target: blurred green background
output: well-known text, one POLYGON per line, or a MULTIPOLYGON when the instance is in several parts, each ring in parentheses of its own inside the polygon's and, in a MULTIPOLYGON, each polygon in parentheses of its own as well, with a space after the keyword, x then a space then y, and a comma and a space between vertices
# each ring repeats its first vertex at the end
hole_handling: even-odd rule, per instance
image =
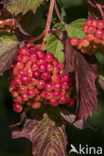
MULTIPOLYGON (((12 98, 8 90, 9 85, 8 81, 9 71, 5 72, 3 76, 0 77, 0 155, 3 156, 30 156, 28 153, 28 147, 27 149, 28 144, 29 144, 27 140, 22 138, 20 139, 13 140, 11 137, 11 132, 8 125, 18 122, 20 118, 20 115, 19 115, 13 111, 12 104, 13 103, 12 98)), ((92 129, 79 130, 74 127, 70 126, 67 127, 66 130, 68 136, 68 140, 69 144, 72 144, 76 146, 74 147, 78 147, 81 143, 83 146, 87 144, 90 146, 94 146, 95 147, 99 146, 103 147, 104 145, 104 96, 104 92, 98 85, 99 96, 98 94, 99 104, 99 112, 93 112, 93 118, 89 117, 88 119, 88 123, 89 123, 94 127, 98 129, 96 131, 90 130, 92 129)), ((67 22, 68 23, 78 18, 87 18, 88 10, 88 5, 86 1, 80 0, 62 0, 65 6, 65 11, 64 11, 60 8, 62 12, 62 16, 67 22)), ((104 70, 104 58, 103 56, 98 54, 97 57, 101 65, 103 70, 104 70)), ((43 28, 35 26, 33 26, 37 28, 36 29, 33 33, 34 37, 35 36, 39 35, 40 32, 42 32, 43 28)), ((67 146, 67 151, 71 150, 70 149, 70 145, 67 146)), ((31 19, 31 23, 30 24, 35 22, 31 19)), ((49 8, 47 7, 44 9, 46 10, 49 8)), ((73 156, 77 154, 71 154, 73 156)), ((99 65, 99 69, 101 70, 100 67, 99 65)), ((39 16, 39 11, 38 14, 39 16)))

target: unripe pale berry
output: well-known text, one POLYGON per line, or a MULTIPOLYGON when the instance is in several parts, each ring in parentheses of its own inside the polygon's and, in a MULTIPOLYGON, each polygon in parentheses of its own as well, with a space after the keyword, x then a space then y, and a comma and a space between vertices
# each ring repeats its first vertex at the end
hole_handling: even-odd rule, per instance
POLYGON ((41 103, 40 102, 36 102, 32 104, 32 108, 35 109, 39 109, 41 107, 41 103))

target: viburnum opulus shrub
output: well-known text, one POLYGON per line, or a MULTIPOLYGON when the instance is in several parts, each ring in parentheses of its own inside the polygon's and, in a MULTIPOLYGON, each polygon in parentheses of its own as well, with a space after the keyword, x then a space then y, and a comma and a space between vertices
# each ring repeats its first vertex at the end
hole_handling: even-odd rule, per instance
MULTIPOLYGON (((13 98, 13 106, 11 106, 16 112, 21 113, 21 119, 19 123, 10 126, 13 138, 17 138, 24 137, 28 139, 32 142, 32 152, 33 156, 66 156, 70 155, 69 149, 67 149, 68 142, 68 138, 65 130, 67 125, 71 124, 77 128, 82 129, 90 127, 85 121, 92 113, 93 109, 98 110, 98 91, 96 87, 96 84, 101 86, 104 90, 104 78, 103 74, 104 70, 96 58, 96 54, 100 53, 103 58, 104 52, 104 2, 100 2, 93 0, 89 0, 88 2, 90 6, 88 9, 89 17, 78 19, 67 24, 66 23, 69 16, 64 6, 66 1, 50 0, 49 1, 41 0, 2 0, 0 10, 0 76, 7 70, 10 69, 9 73, 9 84, 10 82, 9 90, 13 98), (43 29, 43 32, 38 31, 37 27, 43 29), (49 9, 48 15, 47 12, 48 7, 49 9), (101 69, 98 71, 98 66, 101 69), (97 16, 96 13, 95 8, 97 11, 97 16)), ((70 3, 70 0, 66 2, 70 3)), ((69 15, 74 17, 75 15, 69 15)))

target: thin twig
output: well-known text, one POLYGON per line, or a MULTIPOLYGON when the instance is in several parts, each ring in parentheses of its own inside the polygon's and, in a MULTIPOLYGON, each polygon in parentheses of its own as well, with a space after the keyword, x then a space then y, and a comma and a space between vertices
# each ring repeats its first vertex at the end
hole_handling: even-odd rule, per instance
POLYGON ((58 9, 56 1, 55 2, 55 7, 56 13, 60 21, 63 25, 66 25, 62 18, 58 9))
POLYGON ((55 0, 51 0, 50 5, 49 11, 48 15, 47 22, 45 30, 45 34, 43 42, 41 48, 43 49, 45 45, 46 42, 45 39, 48 35, 48 31, 49 32, 52 20, 53 12, 54 8, 55 0))

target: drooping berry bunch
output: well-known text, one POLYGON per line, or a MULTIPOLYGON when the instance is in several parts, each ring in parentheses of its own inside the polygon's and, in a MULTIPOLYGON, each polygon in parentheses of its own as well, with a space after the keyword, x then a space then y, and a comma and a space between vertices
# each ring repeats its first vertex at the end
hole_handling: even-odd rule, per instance
POLYGON ((27 45, 18 50, 16 60, 14 60, 13 66, 11 70, 11 74, 10 79, 11 84, 9 88, 9 90, 11 93, 13 97, 14 101, 13 107, 15 111, 20 112, 23 110, 23 105, 28 106, 32 106, 32 108, 36 109, 40 108, 42 104, 49 104, 53 106, 56 106, 60 104, 65 104, 69 106, 73 106, 74 102, 70 97, 70 95, 74 85, 73 80, 71 75, 63 73, 64 68, 63 64, 58 62, 57 58, 55 58, 53 54, 49 53, 45 53, 45 52, 41 50, 37 50, 35 46, 28 44, 27 45))
POLYGON ((81 51, 81 52, 85 54, 92 55, 96 52, 99 51, 104 54, 104 22, 103 20, 89 19, 88 19, 83 27, 83 30, 86 35, 86 37, 81 39, 79 39, 75 37, 72 38, 71 41, 72 46, 77 47, 75 48, 81 51))

